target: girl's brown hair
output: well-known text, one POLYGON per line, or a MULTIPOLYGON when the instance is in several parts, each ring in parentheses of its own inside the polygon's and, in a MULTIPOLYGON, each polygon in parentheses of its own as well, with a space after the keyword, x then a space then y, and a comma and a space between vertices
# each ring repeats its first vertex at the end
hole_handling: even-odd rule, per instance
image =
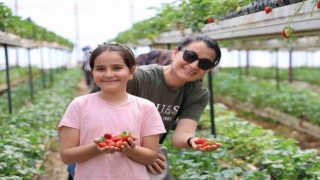
POLYGON ((136 63, 134 55, 130 48, 124 45, 117 43, 113 42, 111 43, 104 43, 100 45, 98 45, 98 47, 91 52, 90 51, 90 56, 89 63, 91 70, 93 70, 94 64, 94 62, 97 56, 98 56, 104 52, 107 51, 114 51, 119 53, 122 58, 123 58, 125 63, 129 69, 136 65, 136 63))

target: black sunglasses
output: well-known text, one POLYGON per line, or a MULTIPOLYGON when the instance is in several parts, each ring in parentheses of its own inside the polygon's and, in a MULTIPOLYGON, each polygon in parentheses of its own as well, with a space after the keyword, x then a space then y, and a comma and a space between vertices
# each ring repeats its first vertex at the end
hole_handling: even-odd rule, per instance
POLYGON ((213 63, 210 59, 204 58, 200 58, 202 59, 198 58, 198 57, 197 53, 191 50, 182 49, 181 51, 183 51, 183 58, 186 62, 191 63, 195 62, 193 61, 199 60, 198 67, 203 70, 208 70, 214 67, 215 66, 214 61, 213 63))

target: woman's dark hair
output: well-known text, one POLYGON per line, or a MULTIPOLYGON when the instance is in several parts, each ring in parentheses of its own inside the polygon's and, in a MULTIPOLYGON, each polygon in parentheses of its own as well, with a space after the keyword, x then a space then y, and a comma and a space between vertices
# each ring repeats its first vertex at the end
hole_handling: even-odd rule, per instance
POLYGON ((214 64, 216 67, 219 63, 221 58, 221 51, 217 41, 213 39, 208 36, 202 35, 198 35, 193 37, 188 37, 184 39, 179 43, 177 48, 178 48, 179 51, 184 48, 183 47, 187 46, 193 42, 204 42, 207 46, 215 51, 217 56, 216 57, 214 60, 214 64))
POLYGON ((128 68, 130 68, 136 65, 135 57, 132 51, 127 46, 113 42, 111 43, 104 43, 100 45, 90 53, 90 54, 89 64, 92 71, 94 67, 94 62, 97 56, 98 56, 104 52, 107 51, 114 51, 119 53, 124 60, 124 61, 128 68))

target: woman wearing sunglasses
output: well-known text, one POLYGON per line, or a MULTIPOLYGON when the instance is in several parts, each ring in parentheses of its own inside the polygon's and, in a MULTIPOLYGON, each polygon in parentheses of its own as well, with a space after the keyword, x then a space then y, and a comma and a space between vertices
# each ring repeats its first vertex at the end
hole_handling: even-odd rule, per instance
MULTIPOLYGON (((168 133, 175 120, 176 115, 179 109, 179 117, 171 139, 173 146, 180 148, 192 148, 204 152, 211 152, 219 147, 214 145, 201 148, 193 142, 199 138, 195 136, 198 122, 200 117, 208 103, 210 95, 208 90, 202 82, 205 74, 219 64, 221 56, 221 51, 217 42, 207 36, 188 37, 184 39, 174 48, 171 56, 172 62, 170 65, 162 66, 154 64, 138 67, 135 73, 134 79, 128 82, 127 89, 129 93, 148 99, 154 102, 161 116, 168 133)), ((150 173, 163 173, 165 166, 165 158, 159 153, 158 160, 153 165, 147 166, 150 173)))
MULTIPOLYGON (((210 152, 216 150, 222 144, 207 146, 203 148, 193 142, 199 138, 196 135, 197 125, 201 115, 208 103, 210 95, 208 90, 202 82, 202 80, 208 71, 214 68, 220 62, 221 54, 220 48, 217 42, 207 36, 198 35, 194 37, 188 37, 184 39, 174 48, 171 57, 172 61, 171 65, 163 66, 156 64, 145 65, 137 67, 133 79, 128 82, 127 87, 127 92, 134 95, 150 100, 155 104, 161 116, 168 133, 177 118, 177 122, 171 140, 174 147, 181 148, 192 148, 199 151, 206 152, 210 152)), ((147 165, 150 174, 160 174, 166 171, 167 162, 165 156, 159 152, 158 157, 155 163, 151 165, 147 165)), ((165 136, 161 138, 160 144, 161 144, 165 136)))

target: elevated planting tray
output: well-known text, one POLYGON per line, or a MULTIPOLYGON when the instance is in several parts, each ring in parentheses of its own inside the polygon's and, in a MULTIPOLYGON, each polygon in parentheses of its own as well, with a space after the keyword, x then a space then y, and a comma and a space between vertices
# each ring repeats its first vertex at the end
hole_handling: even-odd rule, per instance
MULTIPOLYGON (((232 18, 220 21, 218 24, 214 23, 205 25, 202 29, 202 34, 205 34, 219 41, 246 40, 268 39, 275 38, 282 38, 281 31, 285 27, 290 16, 300 7, 302 2, 293 4, 276 8, 273 9, 271 13, 267 14, 263 11, 232 18)), ((294 33, 293 37, 310 36, 320 36, 320 11, 315 7, 313 13, 312 11, 313 5, 311 0, 307 0, 304 4, 291 23, 291 27, 294 29, 294 33)), ((162 33, 159 38, 153 40, 143 39, 138 42, 138 45, 172 44, 178 43, 183 37, 180 31, 172 31, 170 32, 162 33)), ((185 29, 185 36, 195 35, 190 29, 185 29)))
POLYGON ((9 46, 18 46, 18 47, 22 46, 22 44, 19 37, 13 34, 8 33, 1 31, 0 32, 0 45, 4 45, 5 44, 9 46))

